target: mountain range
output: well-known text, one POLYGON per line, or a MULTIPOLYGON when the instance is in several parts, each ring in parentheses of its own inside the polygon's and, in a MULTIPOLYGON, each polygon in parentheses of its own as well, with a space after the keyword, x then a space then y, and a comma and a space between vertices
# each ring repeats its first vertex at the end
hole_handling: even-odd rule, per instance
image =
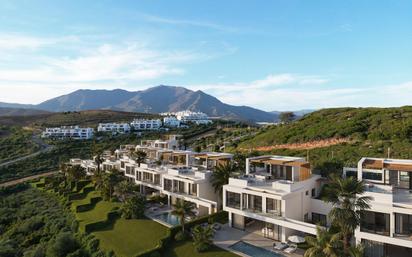
POLYGON ((278 120, 278 114, 264 111, 254 108, 246 106, 235 106, 224 103, 215 97, 207 94, 200 90, 194 91, 181 87, 160 85, 141 91, 128 91, 120 89, 110 90, 97 90, 81 89, 68 94, 53 98, 36 105, 25 105, 4 103, 0 103, 0 107, 33 109, 56 112, 92 110, 111 110, 133 112, 154 113, 182 111, 183 110, 200 111, 205 113, 211 117, 249 121, 265 121, 272 122, 278 120))

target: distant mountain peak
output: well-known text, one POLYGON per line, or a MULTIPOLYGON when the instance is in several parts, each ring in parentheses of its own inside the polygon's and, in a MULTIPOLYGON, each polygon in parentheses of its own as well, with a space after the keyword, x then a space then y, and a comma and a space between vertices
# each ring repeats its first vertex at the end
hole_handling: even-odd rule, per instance
POLYGON ((32 108, 55 112, 70 111, 76 111, 100 109, 135 112, 151 113, 172 112, 185 110, 200 111, 214 117, 252 121, 273 121, 277 120, 278 115, 253 108, 245 106, 235 106, 223 103, 218 99, 200 90, 195 91, 179 86, 159 85, 140 91, 128 91, 121 89, 108 90, 102 89, 95 90, 87 89, 80 89, 68 94, 47 100, 37 105, 33 105, 32 108))

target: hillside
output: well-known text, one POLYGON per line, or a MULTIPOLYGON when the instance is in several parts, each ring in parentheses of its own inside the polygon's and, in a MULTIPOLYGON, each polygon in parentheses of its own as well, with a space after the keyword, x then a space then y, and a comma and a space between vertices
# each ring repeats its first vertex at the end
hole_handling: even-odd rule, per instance
POLYGON ((42 110, 33 109, 21 108, 12 108, 0 107, 0 116, 24 116, 37 115, 50 113, 50 112, 42 110))
POLYGON ((146 90, 133 92, 119 89, 113 90, 78 90, 69 94, 57 97, 38 104, 31 107, 32 108, 55 112, 94 110, 98 109, 113 110, 129 112, 154 113, 182 111, 183 110, 201 111, 213 117, 249 121, 267 121, 272 122, 278 120, 278 114, 267 112, 246 106, 235 106, 223 103, 216 98, 201 91, 193 91, 182 87, 162 86, 153 87, 146 90))
POLYGON ((131 112, 125 112, 106 110, 89 110, 91 111, 71 112, 50 113, 38 115, 24 116, 6 116, 0 117, 0 125, 9 126, 24 126, 45 127, 49 127, 69 125, 95 126, 101 122, 111 122, 130 121, 135 118, 150 117, 157 117, 153 115, 131 112))
POLYGON ((334 138, 346 138, 363 141, 368 140, 372 141, 383 140, 408 140, 412 139, 412 107, 402 107, 398 108, 341 108, 325 109, 311 113, 299 120, 290 124, 276 126, 268 128, 254 137, 241 143, 240 147, 255 146, 267 146, 279 144, 298 143, 334 138))
POLYGON ((341 171, 342 166, 347 165, 354 166, 362 156, 385 157, 389 154, 391 158, 412 158, 412 106, 397 108, 341 108, 325 109, 311 113, 290 124, 275 126, 264 129, 256 135, 248 138, 233 146, 233 151, 257 151, 275 154, 307 157, 311 162, 315 172, 326 173, 333 171, 341 171))

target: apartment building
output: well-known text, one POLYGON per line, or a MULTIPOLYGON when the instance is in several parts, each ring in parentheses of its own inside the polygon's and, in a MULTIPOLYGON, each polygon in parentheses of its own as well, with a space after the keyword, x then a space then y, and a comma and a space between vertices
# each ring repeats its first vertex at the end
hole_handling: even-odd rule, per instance
POLYGON ((132 121, 130 125, 136 130, 158 130, 161 128, 162 124, 161 120, 159 119, 136 119, 132 121))
POLYGON ((223 187, 223 209, 229 213, 229 226, 260 235, 264 237, 279 241, 286 242, 289 236, 294 235, 303 236, 307 234, 316 235, 316 224, 328 225, 327 215, 332 208, 317 198, 322 185, 322 177, 312 174, 310 165, 304 158, 281 156, 261 156, 246 159, 246 174, 238 178, 230 178, 228 184, 223 187))
POLYGON ((180 127, 181 123, 180 120, 179 120, 174 116, 167 116, 163 118, 163 122, 164 126, 169 127, 176 128, 180 127))
POLYGON ((176 112, 175 115, 177 119, 184 123, 194 123, 199 125, 200 124, 208 124, 213 122, 209 119, 208 115, 202 112, 195 112, 187 110, 185 111, 176 112))
POLYGON ((392 256, 401 257, 412 256, 412 160, 374 158, 364 157, 358 163, 357 168, 344 168, 344 176, 355 176, 366 183, 366 191, 364 195, 372 197, 371 209, 363 213, 361 225, 355 233, 356 241, 365 245, 366 257, 375 257, 392 256))
POLYGON ((127 123, 99 123, 98 128, 98 132, 106 132, 119 133, 123 134, 124 133, 129 133, 131 129, 130 125, 127 123))
POLYGON ((61 126, 63 127, 50 128, 46 128, 42 135, 43 138, 58 139, 66 139, 85 140, 90 139, 93 137, 94 133, 94 129, 92 128, 82 128, 78 126, 61 126))

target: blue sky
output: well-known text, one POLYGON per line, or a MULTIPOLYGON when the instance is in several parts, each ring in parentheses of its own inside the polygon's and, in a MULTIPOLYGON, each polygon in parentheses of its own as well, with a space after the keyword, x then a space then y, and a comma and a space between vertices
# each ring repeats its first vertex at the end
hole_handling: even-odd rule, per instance
POLYGON ((230 104, 253 106, 267 111, 346 106, 398 106, 412 104, 412 1, 188 1, 32 1, 2 0, 0 6, 0 102, 35 103, 82 88, 99 89, 121 88, 134 91, 161 84, 180 86, 209 93, 230 104))

